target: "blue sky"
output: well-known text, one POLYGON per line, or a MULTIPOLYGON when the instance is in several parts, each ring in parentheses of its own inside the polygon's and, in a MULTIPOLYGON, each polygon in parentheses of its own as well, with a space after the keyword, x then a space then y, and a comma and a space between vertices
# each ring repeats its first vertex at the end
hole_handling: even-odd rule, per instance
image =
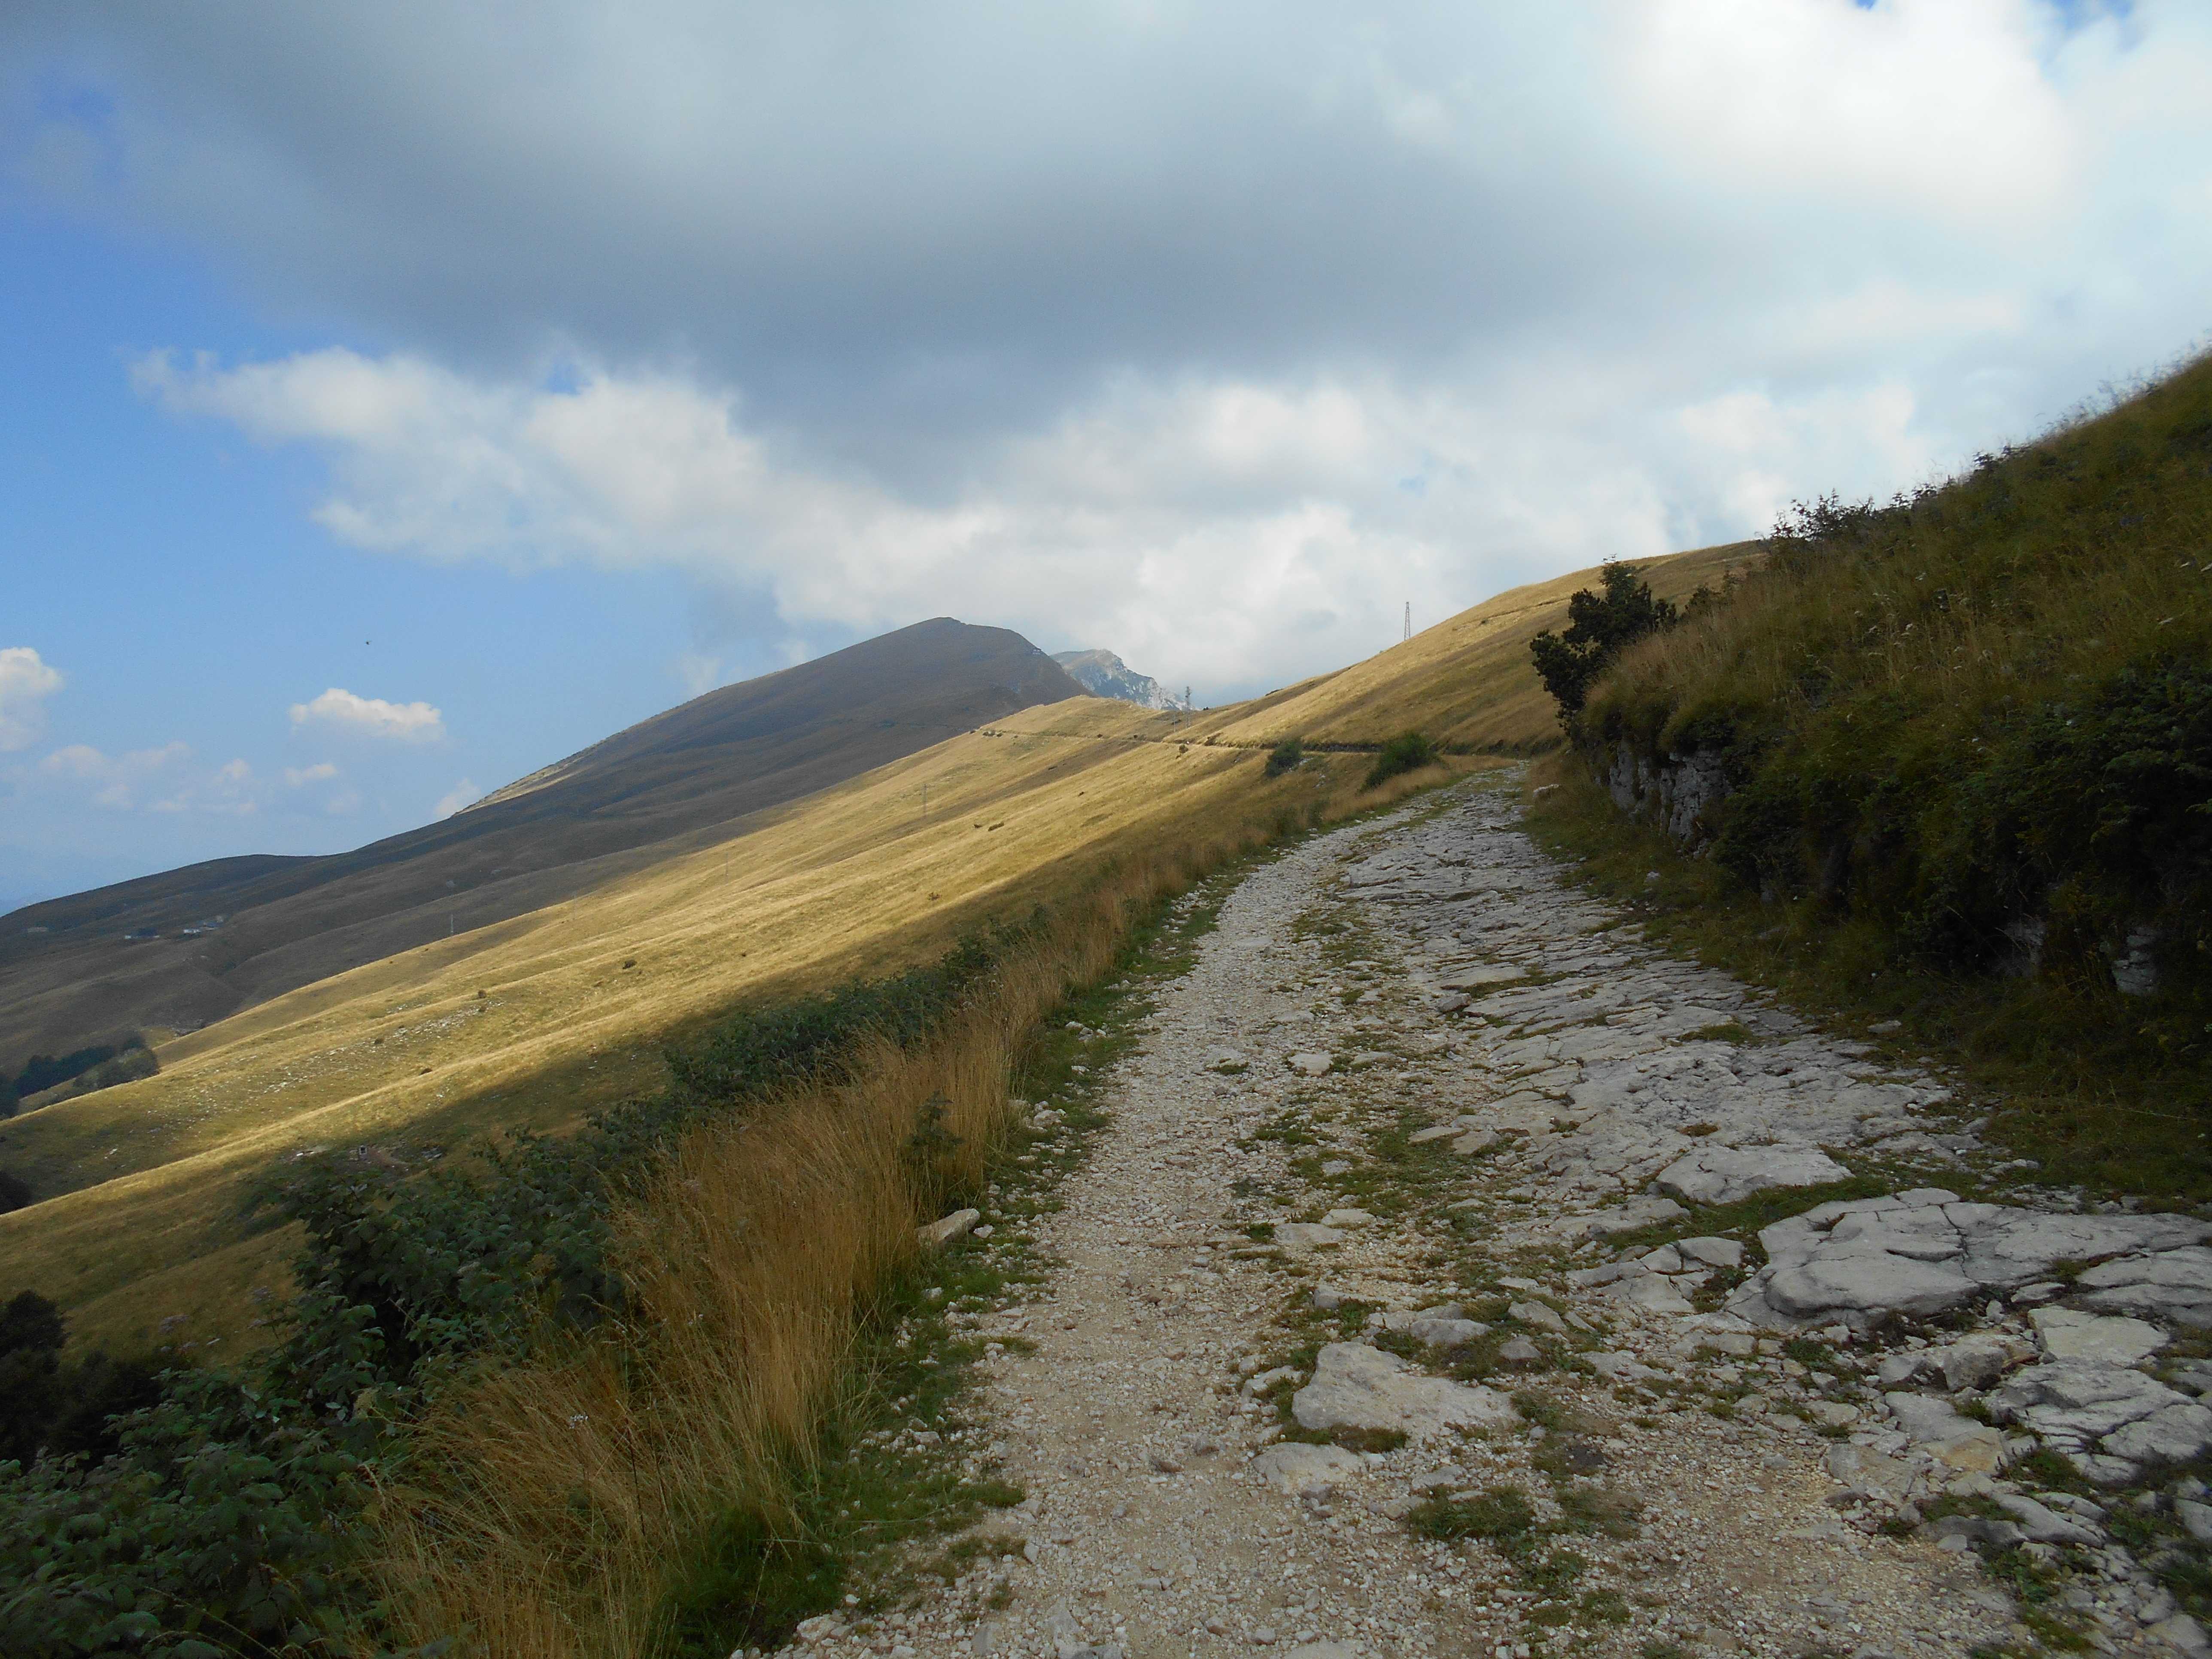
POLYGON ((333 850, 404 829, 694 692, 937 613, 1018 628, 1047 648, 1101 644, 1208 701, 1249 693, 1355 659, 1395 638, 1401 603, 1430 622, 1510 585, 1597 562, 1756 533, 1791 496, 1908 489, 2197 343, 2212 290, 2212 21, 2201 5, 2033 0, 1583 0, 1555 7, 1101 4, 902 13, 830 5, 689 6, 492 8, 16 7, 0 29, 0 907, 209 856, 333 850))
POLYGON ((674 573, 571 569, 520 574, 483 565, 435 566, 370 555, 336 541, 309 520, 325 471, 312 454, 255 445, 229 429, 173 419, 132 391, 130 364, 155 346, 179 341, 229 357, 281 354, 307 341, 256 312, 190 247, 30 210, 10 215, 0 247, 0 465, 12 504, 0 545, 7 576, 0 630, 61 675, 28 760, 82 744, 112 757, 189 747, 130 782, 128 802, 93 803, 94 789, 46 779, 0 781, 0 905, 235 852, 326 852, 425 822, 455 788, 485 790, 681 699, 693 599, 674 573), (401 744, 288 715, 333 685, 401 704, 426 700, 446 717, 436 742, 401 744), (206 775, 245 757, 258 788, 209 790, 206 775), (341 775, 288 787, 283 775, 324 765, 341 775), (195 788, 184 810, 160 808, 195 788))

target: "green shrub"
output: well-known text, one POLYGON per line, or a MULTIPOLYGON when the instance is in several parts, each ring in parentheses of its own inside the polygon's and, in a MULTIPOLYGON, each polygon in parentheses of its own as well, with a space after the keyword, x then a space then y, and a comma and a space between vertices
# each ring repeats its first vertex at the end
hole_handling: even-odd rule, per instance
POLYGON ((1365 789, 1373 789, 1391 777, 1415 771, 1437 763, 1441 757, 1434 742, 1422 732, 1410 732, 1388 740, 1376 755, 1363 786, 1365 789))
MULTIPOLYGON (((1631 643, 1674 625, 1679 614, 1671 602, 1656 599, 1634 566, 1607 562, 1602 569, 1601 591, 1581 590, 1569 600, 1570 624, 1562 636, 1547 629, 1530 640, 1530 654, 1540 679, 1559 705, 1560 720, 1571 731, 1591 684, 1631 643)), ((1701 611, 1709 599, 1704 589, 1692 601, 1701 611)))
POLYGON ((1279 776, 1300 766, 1304 757, 1302 739, 1294 736, 1280 740, 1270 751, 1264 768, 1264 775, 1269 778, 1279 776))
POLYGON ((120 1050, 114 1045, 90 1045, 58 1057, 40 1054, 33 1054, 13 1079, 15 1092, 26 1097, 70 1079, 116 1056, 120 1050))

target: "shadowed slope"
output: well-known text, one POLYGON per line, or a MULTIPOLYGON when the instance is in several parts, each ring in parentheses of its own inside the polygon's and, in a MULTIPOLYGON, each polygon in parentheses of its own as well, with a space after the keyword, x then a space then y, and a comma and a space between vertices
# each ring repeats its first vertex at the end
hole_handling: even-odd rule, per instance
POLYGON ((0 1066, 13 1071, 34 1050, 62 1052, 131 1027, 190 1029, 349 968, 538 909, 668 858, 727 838, 733 819, 813 793, 1020 708, 1083 695, 1059 667, 1017 634, 938 617, 769 676, 718 690, 620 732, 441 822, 330 858, 222 860, 27 908, 7 918, 0 945, 0 1066), (221 915, 221 929, 184 939, 176 932, 221 915), (152 941, 126 941, 133 931, 163 934, 152 941))

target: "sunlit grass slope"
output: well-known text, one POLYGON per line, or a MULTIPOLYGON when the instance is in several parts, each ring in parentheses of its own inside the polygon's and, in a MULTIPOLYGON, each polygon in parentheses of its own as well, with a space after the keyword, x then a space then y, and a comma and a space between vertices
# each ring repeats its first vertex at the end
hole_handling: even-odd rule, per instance
POLYGON ((721 848, 692 854, 561 906, 320 981, 165 1047, 160 1076, 28 1115, 0 1129, 0 1156, 46 1187, 77 1189, 0 1218, 0 1286, 35 1288, 74 1309, 78 1334, 132 1346, 153 1338, 162 1319, 185 1315, 192 1334, 236 1340, 249 1285, 280 1287, 286 1241, 247 1237, 235 1213, 247 1179, 302 1147, 454 1136, 482 1127, 555 1127, 658 1080, 660 1043, 751 995, 820 985, 935 951, 965 927, 1022 913, 1095 869, 1116 847, 1285 804, 1298 808, 1351 784, 1309 774, 1269 783, 1251 751, 1135 740, 1163 729, 1163 718, 1124 704, 1087 699, 1013 718, 988 736, 967 735, 774 813, 721 848))
MULTIPOLYGON (((1587 571, 1508 591, 1334 674, 1203 717, 1194 730, 1215 732, 1224 741, 1250 742, 1297 734, 1309 743, 1374 743, 1413 728, 1423 731, 1441 744, 1494 752, 1533 752, 1556 745, 1561 738, 1554 706, 1531 668, 1527 644, 1538 631, 1562 625, 1568 597, 1595 581, 1596 572, 1587 571)), ((1725 571, 1746 569, 1757 556, 1757 543, 1723 544, 1638 563, 1658 596, 1681 600, 1702 583, 1717 587, 1725 571)))
MULTIPOLYGON (((0 1127, 0 1163, 58 1196, 0 1218, 0 1291, 33 1287, 70 1309, 77 1337, 134 1348, 158 1337, 236 1344, 248 1333, 253 1288, 283 1291, 289 1237, 251 1232, 239 1209, 251 1179, 304 1148, 459 1138, 486 1128, 559 1128, 661 1079, 660 1048, 748 998, 786 994, 919 959, 967 928, 1068 892, 1112 858, 1166 836, 1362 805, 1360 762, 1323 757, 1281 780, 1266 781, 1250 744, 1297 732, 1316 742, 1373 743, 1413 726, 1474 750, 1533 750, 1557 731, 1527 663, 1526 639, 1561 619, 1566 596, 1594 578, 1587 572, 1500 596, 1352 668, 1280 695, 1190 718, 1090 697, 1029 709, 801 800, 733 822, 729 838, 548 908, 362 966, 294 991, 162 1047, 160 1076, 45 1109, 0 1127)), ((1746 556, 1724 547, 1651 562, 1659 591, 1686 592, 1746 556)))

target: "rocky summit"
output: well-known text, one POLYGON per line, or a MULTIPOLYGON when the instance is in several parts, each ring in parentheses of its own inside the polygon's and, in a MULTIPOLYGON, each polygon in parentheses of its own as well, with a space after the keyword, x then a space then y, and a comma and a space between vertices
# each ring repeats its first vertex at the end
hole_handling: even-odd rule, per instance
POLYGON ((1130 669, 1114 652, 1102 648, 1087 648, 1053 653, 1053 659, 1070 677, 1092 695, 1116 699, 1155 710, 1188 710, 1193 706, 1187 692, 1179 696, 1164 689, 1155 678, 1130 669))
POLYGON ((1981 1146, 1976 1114, 1939 1073, 1820 1032, 1753 988, 1656 951, 1632 919, 1575 890, 1522 830, 1513 785, 1462 788, 1299 845, 1220 894, 1219 921, 1103 1084, 1109 1120, 1030 1240, 1057 1267, 986 1316, 989 1463, 1024 1486, 1022 1550, 1001 1557, 988 1601, 929 1601, 891 1621, 828 1615, 802 1633, 823 1654, 1010 1654, 1066 1659, 1283 1650, 1302 1656, 1946 1656, 2035 1652, 2051 1640, 2144 1658, 2212 1650, 2166 1585, 2204 1573, 2212 1498, 2193 1472, 2212 1445, 2210 1224, 2084 1199, 1981 1146))

